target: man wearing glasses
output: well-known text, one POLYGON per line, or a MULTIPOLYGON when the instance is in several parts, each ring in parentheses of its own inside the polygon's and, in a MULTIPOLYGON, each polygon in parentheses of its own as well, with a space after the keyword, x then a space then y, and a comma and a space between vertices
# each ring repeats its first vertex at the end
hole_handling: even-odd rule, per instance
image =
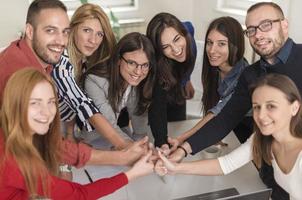
MULTIPOLYGON (((202 150, 211 145, 215 144, 222 139, 242 120, 245 115, 251 108, 251 96, 249 92, 249 85, 259 77, 268 73, 278 73, 287 75, 294 81, 302 93, 302 45, 296 44, 288 36, 288 22, 284 17, 282 10, 277 4, 270 2, 261 2, 250 7, 247 12, 246 21, 246 27, 245 34, 249 39, 250 44, 257 54, 261 56, 260 60, 245 69, 240 78, 234 93, 229 101, 220 113, 214 118, 206 124, 185 142, 182 145, 183 148, 179 148, 171 155, 171 159, 176 160, 180 160, 188 153, 194 154, 202 150)), ((289 199, 288 194, 279 186, 275 183, 271 167, 266 166, 260 169, 260 175, 263 180, 268 186, 273 188, 272 199, 279 199, 277 200, 289 199)))

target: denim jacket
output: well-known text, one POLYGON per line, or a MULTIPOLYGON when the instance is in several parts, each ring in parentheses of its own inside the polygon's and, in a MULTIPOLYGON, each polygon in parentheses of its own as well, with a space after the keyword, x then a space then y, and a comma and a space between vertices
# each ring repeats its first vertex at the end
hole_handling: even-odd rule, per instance
POLYGON ((231 70, 226 76, 223 80, 219 80, 218 88, 217 91, 220 97, 220 98, 217 104, 212 108, 207 112, 211 112, 216 116, 222 109, 229 100, 231 97, 237 84, 239 78, 244 69, 249 65, 247 61, 243 58, 237 62, 231 70))

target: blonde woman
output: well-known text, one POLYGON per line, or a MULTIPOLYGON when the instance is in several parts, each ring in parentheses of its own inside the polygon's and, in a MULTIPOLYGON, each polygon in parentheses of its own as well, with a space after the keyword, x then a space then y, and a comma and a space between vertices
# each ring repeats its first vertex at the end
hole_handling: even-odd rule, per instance
POLYGON ((109 20, 106 14, 100 6, 88 3, 83 5, 77 9, 71 19, 70 27, 71 29, 70 36, 68 44, 68 54, 71 62, 75 69, 75 73, 77 80, 81 77, 82 72, 88 70, 85 67, 89 68, 99 63, 102 63, 108 60, 111 55, 116 42, 109 20))
POLYGON ((127 147, 131 141, 122 137, 117 132, 100 112, 91 99, 86 96, 79 86, 79 82, 81 78, 81 74, 91 66, 100 63, 106 62, 111 55, 116 42, 108 18, 103 10, 98 5, 90 4, 84 4, 76 10, 71 20, 69 44, 68 45, 68 53, 70 57, 66 56, 62 56, 59 64, 55 66, 52 74, 59 92, 59 107, 62 121, 67 122, 67 134, 72 136, 74 122, 76 121, 78 126, 88 132, 96 129, 97 132, 102 134, 115 148, 120 149, 127 147))

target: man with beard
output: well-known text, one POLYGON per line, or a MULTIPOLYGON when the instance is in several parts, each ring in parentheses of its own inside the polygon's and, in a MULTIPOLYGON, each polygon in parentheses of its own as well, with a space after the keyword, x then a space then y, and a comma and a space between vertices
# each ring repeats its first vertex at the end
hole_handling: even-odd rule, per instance
MULTIPOLYGON (((0 54, 0 106, 5 85, 12 74, 18 70, 27 67, 32 67, 37 69, 46 73, 50 73, 53 65, 58 63, 67 44, 69 33, 69 21, 65 5, 60 0, 34 0, 31 4, 28 10, 25 31, 25 35, 22 39, 15 41, 0 54)), ((127 165, 131 164, 141 156, 148 138, 145 139, 137 142, 124 151, 102 151, 96 150, 82 143, 77 144, 64 139, 61 146, 62 156, 64 163, 80 167, 86 164, 100 164, 123 165, 127 165)), ((105 126, 104 130, 109 131, 114 130, 104 117, 105 126)), ((63 170, 67 170, 66 168, 62 168, 63 170)))
MULTIPOLYGON (((277 4, 270 2, 261 2, 250 7, 247 12, 246 21, 246 28, 245 33, 248 38, 250 43, 253 48, 261 57, 258 61, 245 69, 240 78, 234 93, 229 101, 219 114, 201 128, 175 151, 170 157, 173 160, 179 161, 188 153, 194 154, 202 150, 211 145, 215 144, 222 139, 243 119, 245 115, 252 107, 251 100, 251 96, 249 92, 249 86, 259 77, 268 73, 280 73, 288 76, 296 83, 302 94, 302 45, 294 43, 288 36, 288 22, 284 17, 282 10, 277 4)), ((272 174, 272 168, 263 162, 262 168, 260 170, 260 175, 266 185, 273 188, 272 199, 289 199, 288 195, 276 184, 272 174)))

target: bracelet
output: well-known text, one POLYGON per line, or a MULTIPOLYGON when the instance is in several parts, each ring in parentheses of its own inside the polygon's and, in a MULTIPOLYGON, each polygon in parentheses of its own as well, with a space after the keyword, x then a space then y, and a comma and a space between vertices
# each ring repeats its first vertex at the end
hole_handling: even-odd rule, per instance
POLYGON ((66 164, 67 165, 60 165, 59 167, 59 171, 62 172, 71 172, 72 167, 71 166, 66 164))
POLYGON ((181 146, 177 146, 177 148, 182 149, 184 151, 185 155, 184 157, 187 157, 188 154, 185 148, 181 146))

